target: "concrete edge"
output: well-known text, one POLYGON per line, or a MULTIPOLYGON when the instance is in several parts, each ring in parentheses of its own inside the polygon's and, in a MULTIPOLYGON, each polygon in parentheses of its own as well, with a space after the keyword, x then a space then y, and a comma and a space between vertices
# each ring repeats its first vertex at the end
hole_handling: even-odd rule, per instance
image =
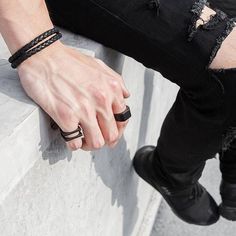
MULTIPOLYGON (((59 133, 56 131, 53 132, 50 126, 50 122, 49 117, 36 103, 35 108, 18 126, 12 127, 13 132, 0 141, 1 153, 0 164, 0 205, 11 191, 32 167, 49 145, 55 137, 54 136, 59 133), (21 148, 26 146, 28 148, 21 148)), ((77 50, 87 55, 95 57, 95 52, 91 50, 80 48, 73 47, 68 45, 68 46, 77 50)), ((6 53, 2 59, 6 59, 7 55, 6 53)))
POLYGON ((143 220, 139 228, 138 232, 136 236, 150 236, 153 226, 155 222, 156 216, 161 202, 162 196, 154 189, 149 201, 146 211, 144 215, 143 220))

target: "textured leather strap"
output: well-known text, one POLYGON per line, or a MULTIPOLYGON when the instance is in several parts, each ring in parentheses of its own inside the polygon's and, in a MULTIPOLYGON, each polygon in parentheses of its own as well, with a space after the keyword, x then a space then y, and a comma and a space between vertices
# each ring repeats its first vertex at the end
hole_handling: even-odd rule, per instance
POLYGON ((56 33, 59 33, 59 30, 55 27, 45 32, 38 36, 30 42, 20 49, 10 57, 8 61, 11 63, 19 57, 23 55, 26 51, 38 44, 38 43, 42 41, 48 37, 56 33))
POLYGON ((28 51, 24 52, 20 57, 16 58, 17 59, 13 61, 11 65, 13 67, 11 68, 16 68, 18 66, 24 61, 38 52, 42 50, 50 45, 54 42, 61 38, 63 34, 59 33, 45 41, 41 44, 28 51))

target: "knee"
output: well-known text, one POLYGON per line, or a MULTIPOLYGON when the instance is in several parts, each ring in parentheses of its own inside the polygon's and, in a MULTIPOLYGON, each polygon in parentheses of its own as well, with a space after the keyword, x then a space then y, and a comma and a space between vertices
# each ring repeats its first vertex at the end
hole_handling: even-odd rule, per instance
MULTIPOLYGON (((236 39, 236 28, 234 27, 232 30, 227 36, 226 34, 224 39, 222 36, 222 41, 219 41, 217 51, 213 57, 212 57, 208 67, 211 69, 225 69, 232 68, 236 67, 236 43, 235 45, 236 39)), ((201 26, 202 28, 214 27, 217 22, 217 12, 207 6, 204 6, 204 7, 199 18, 196 22, 196 26, 195 24, 196 29, 201 26)), ((235 26, 236 23, 234 23, 234 26, 235 26)))
POLYGON ((192 41, 196 33, 203 30, 204 32, 213 30, 217 28, 221 22, 227 19, 227 23, 225 29, 221 34, 216 40, 215 45, 212 50, 208 65, 208 68, 213 69, 225 69, 232 68, 236 67, 236 45, 235 43, 236 39, 235 18, 230 18, 222 11, 218 9, 214 9, 214 10, 210 8, 208 3, 204 0, 198 0, 192 8, 192 12, 194 15, 193 19, 192 24, 189 28, 189 34, 188 41, 192 41))
POLYGON ((209 68, 214 69, 222 69, 235 68, 236 66, 236 43, 235 45, 236 39, 236 28, 233 29, 233 30, 223 42, 215 57, 212 61, 209 67, 209 68))

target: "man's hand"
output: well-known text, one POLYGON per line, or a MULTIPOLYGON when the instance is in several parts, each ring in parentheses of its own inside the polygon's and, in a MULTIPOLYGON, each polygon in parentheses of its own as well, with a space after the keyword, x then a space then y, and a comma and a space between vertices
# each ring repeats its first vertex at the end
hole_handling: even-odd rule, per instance
MULTIPOLYGON (((119 113, 124 111, 126 107, 125 100, 129 94, 120 75, 115 72, 100 60, 82 54, 75 50, 63 45, 59 40, 48 47, 23 62, 18 68, 19 77, 23 87, 28 95, 59 125, 62 130, 67 132, 75 130, 80 122, 83 129, 85 138, 82 140, 79 138, 67 142, 68 147, 73 150, 80 148, 87 150, 91 150, 99 148, 106 144, 113 146, 121 136, 128 121, 124 122, 116 122, 113 113, 119 113)), ((14 53, 23 46, 42 33, 53 27, 46 5, 44 0, 0 0, 0 31, 11 53, 14 53)))
POLYGON ((67 132, 75 130, 80 122, 84 132, 84 139, 78 138, 67 142, 68 147, 73 150, 80 148, 84 150, 91 150, 100 148, 106 144, 111 145, 118 141, 121 136, 128 121, 122 122, 116 122, 114 118, 114 113, 119 113, 125 110, 126 107, 125 98, 129 97, 129 93, 125 87, 122 77, 106 65, 100 60, 83 54, 74 49, 68 47, 58 41, 25 61, 18 67, 18 71, 22 85, 27 94, 59 125, 62 130, 67 132))

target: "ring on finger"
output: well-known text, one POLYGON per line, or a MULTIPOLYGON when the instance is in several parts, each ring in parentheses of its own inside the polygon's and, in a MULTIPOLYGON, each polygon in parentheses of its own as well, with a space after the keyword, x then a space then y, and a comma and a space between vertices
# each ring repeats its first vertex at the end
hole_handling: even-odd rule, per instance
POLYGON ((126 105, 126 108, 123 112, 114 114, 115 120, 120 122, 128 120, 131 116, 131 112, 129 107, 130 106, 126 105))
POLYGON ((61 135, 66 142, 70 141, 77 138, 83 138, 84 136, 82 128, 80 125, 79 123, 78 126, 75 130, 68 132, 63 131, 60 127, 60 131, 61 135), (78 134, 74 136, 70 137, 67 137, 67 136, 75 133, 78 132, 78 134))

